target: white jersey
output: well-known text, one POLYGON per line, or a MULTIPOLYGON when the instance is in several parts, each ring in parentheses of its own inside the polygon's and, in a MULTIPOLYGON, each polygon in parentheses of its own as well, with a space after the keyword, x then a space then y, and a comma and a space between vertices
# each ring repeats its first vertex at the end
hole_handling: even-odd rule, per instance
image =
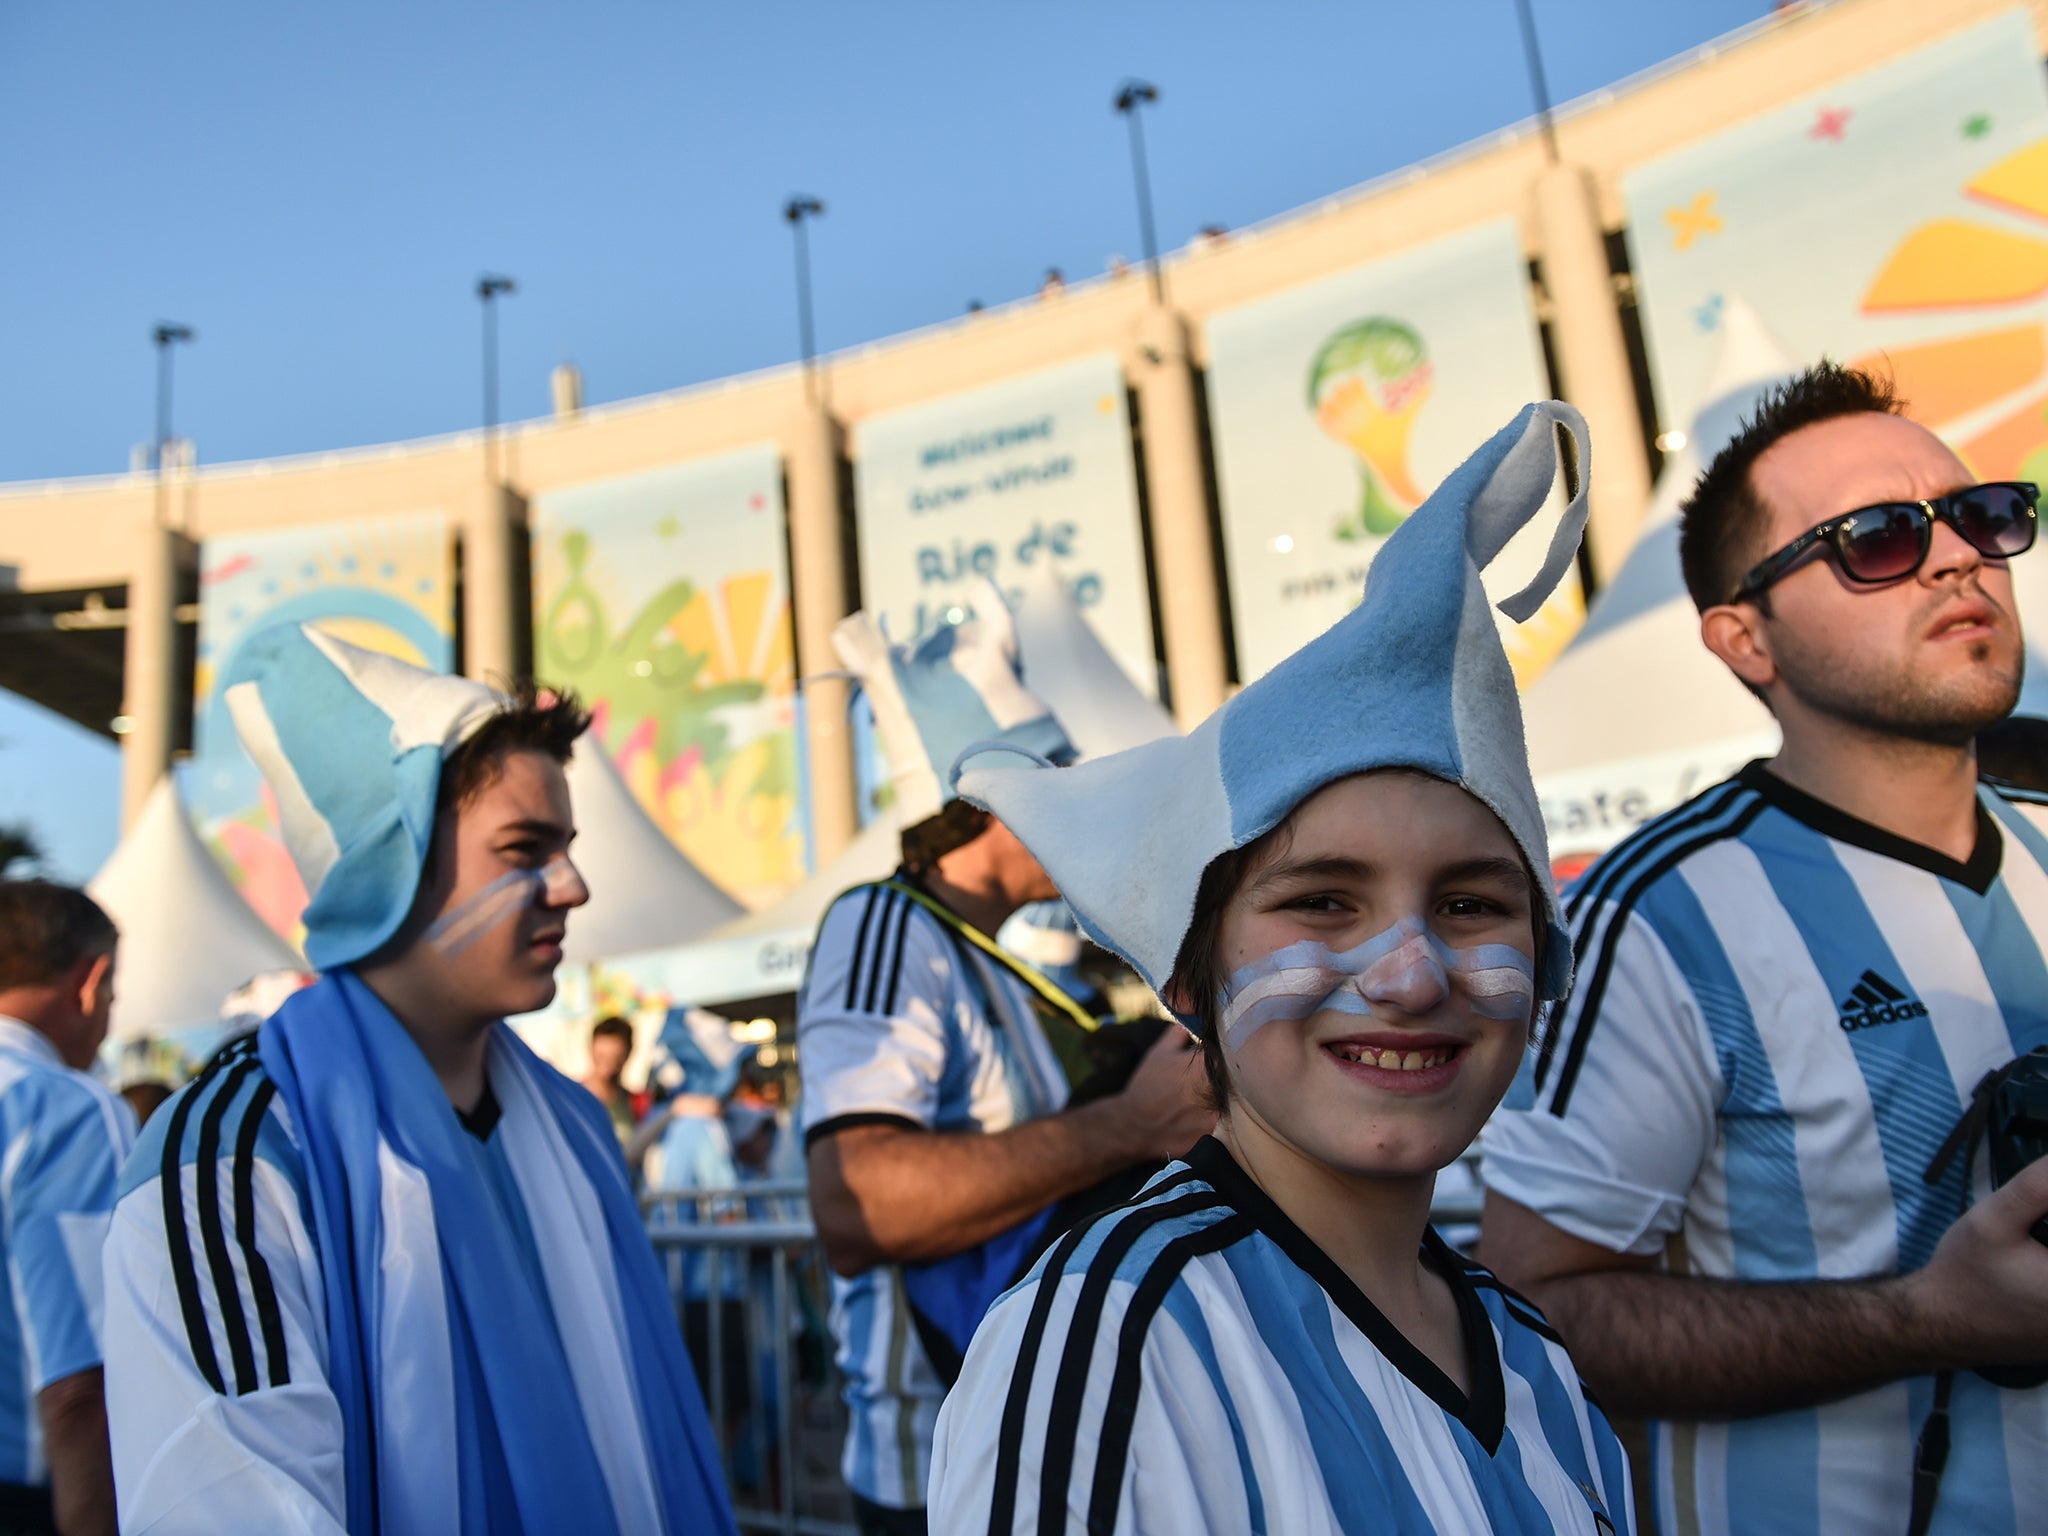
MULTIPOLYGON (((228 1528, 274 1536, 343 1536, 346 1526, 343 1421, 329 1381, 325 1292, 301 1146, 249 1037, 223 1050, 197 1079, 157 1111, 125 1173, 106 1248, 109 1428, 123 1536, 208 1536, 228 1528)), ((517 1199, 493 1097, 465 1120, 498 1174, 496 1186, 517 1199)), ((526 1221, 507 1220, 523 1256, 537 1272, 544 1267, 526 1221)), ((421 1340, 422 1356, 431 1356, 434 1340, 421 1340)))
POLYGON ((931 1530, 948 1533, 1079 1532, 1140 1536, 1256 1532, 1284 1536, 1629 1533, 1633 1518, 1626 1457, 1601 1411, 1587 1399, 1564 1349, 1536 1311, 1430 1233, 1423 1253, 1456 1296, 1469 1383, 1462 1389, 1404 1336, 1212 1139, 1205 1139, 1130 1203, 1069 1234, 987 1316, 940 1418, 931 1492, 931 1530))
MULTIPOLYGON (((1575 989, 1484 1136, 1485 1183, 1563 1230, 1617 1252, 1657 1256, 1670 1272, 1759 1282, 1859 1278, 1920 1268, 1967 1199, 1961 1166, 1930 1187, 1922 1175, 1984 1073, 2048 1041, 2048 841, 2009 805, 1983 791, 1974 856, 1962 864, 1858 821, 1793 789, 1757 764, 1644 829, 1591 868, 1566 903, 1579 966, 1575 989)), ((1667 1532, 1899 1534, 1907 1525, 1914 1446, 1933 1393, 1925 1379, 1902 1381, 1829 1405, 1733 1422, 1656 1425, 1653 1438, 1659 1521, 1667 1532)), ((1953 1443, 1932 1525, 1935 1533, 2018 1533, 2048 1518, 2048 1390, 2007 1391, 1967 1371, 1954 1378, 1953 1443)))
POLYGON ((0 1015, 0 1260, 8 1304, 0 1314, 0 1470, 0 1483, 37 1486, 50 1480, 36 1395, 56 1381, 102 1364, 102 1251, 120 1169, 134 1141, 135 1121, 129 1107, 87 1074, 68 1068, 45 1036, 21 1021, 0 1015))
MULTIPOLYGON (((1039 1023, 1032 989, 898 889, 869 884, 842 895, 822 923, 798 1005, 797 1041, 802 1087, 799 1110, 807 1146, 843 1128, 880 1122, 945 1132, 998 1132, 1060 1110, 1067 1100, 1068 1081, 1039 1023)), ((850 1417, 842 1470, 847 1484, 867 1500, 896 1509, 923 1505, 933 1428, 945 1389, 917 1338, 898 1269, 884 1265, 849 1280, 833 1278, 833 1325, 850 1417)))

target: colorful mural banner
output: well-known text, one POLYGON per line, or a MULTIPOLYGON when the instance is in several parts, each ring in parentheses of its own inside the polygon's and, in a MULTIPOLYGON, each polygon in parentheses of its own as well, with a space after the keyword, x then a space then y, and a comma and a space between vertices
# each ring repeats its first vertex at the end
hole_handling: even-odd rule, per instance
POLYGON ((800 806, 794 662, 780 457, 772 444, 546 493, 534 502, 534 666, 542 681, 575 688, 595 712, 594 732, 641 804, 692 862, 739 901, 757 907, 799 881, 806 872, 800 806))
POLYGON ((344 640, 442 672, 453 668, 452 534, 445 514, 424 514, 207 539, 201 551, 194 757, 182 770, 181 788, 198 830, 246 899, 271 927, 296 942, 307 895, 281 839, 275 798, 241 747, 217 688, 241 645, 259 630, 276 623, 312 623, 344 640))
MULTIPOLYGON (((1209 398, 1239 670, 1245 682, 1266 672, 1357 605, 1373 553, 1436 484, 1527 402, 1550 397, 1519 236, 1513 221, 1501 220, 1213 316, 1207 321, 1209 398)), ((1523 626, 1501 619, 1504 641, 1521 683, 1532 681, 1564 647, 1584 616, 1583 594, 1574 576, 1523 626)), ((1500 597, 1517 590, 1539 567, 1553 524, 1541 518, 1512 542, 1486 574, 1487 589, 1500 597)))
POLYGON ((864 607, 878 615, 891 639, 908 643, 966 615, 976 577, 987 576, 1009 591, 1024 568, 1049 559, 1065 577, 1105 646, 1147 694, 1157 694, 1158 682, 1125 383, 1116 357, 1105 354, 863 421, 855 443, 860 570, 864 607))
POLYGON ((1737 297, 1751 305, 1795 357, 1874 363, 1893 373, 1913 415, 1946 436, 1983 478, 2043 478, 2048 460, 2048 90, 2029 13, 2016 9, 1638 168, 1621 183, 1630 212, 1629 239, 1660 415, 1666 428, 1691 421, 1725 308, 1737 297))

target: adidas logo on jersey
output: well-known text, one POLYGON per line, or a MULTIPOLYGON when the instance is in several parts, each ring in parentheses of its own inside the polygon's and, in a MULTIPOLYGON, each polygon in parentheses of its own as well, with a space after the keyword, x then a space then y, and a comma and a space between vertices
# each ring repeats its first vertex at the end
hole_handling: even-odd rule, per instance
POLYGON ((1908 995, 1874 971, 1866 969, 1848 997, 1839 1004, 1841 1029, 1851 1032, 1909 1019, 1926 1017, 1928 1012, 1924 1003, 1908 995))

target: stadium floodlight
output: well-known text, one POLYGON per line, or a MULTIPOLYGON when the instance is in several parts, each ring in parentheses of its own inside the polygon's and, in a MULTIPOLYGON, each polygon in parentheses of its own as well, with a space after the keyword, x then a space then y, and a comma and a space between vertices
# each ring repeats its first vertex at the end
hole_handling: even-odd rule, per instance
POLYGON ((517 287, 512 277, 486 272, 478 278, 475 291, 483 310, 483 393, 484 413, 483 430, 486 479, 492 483, 497 481, 495 445, 498 409, 498 356, 496 310, 495 301, 499 295, 516 295, 517 287))
POLYGON ((1134 177, 1145 256, 1155 304, 1164 305, 1164 290, 1154 227, 1152 203, 1142 132, 1140 105, 1156 104, 1159 98, 1157 88, 1149 82, 1129 78, 1119 89, 1113 104, 1116 111, 1126 117, 1129 123, 1134 177))
POLYGON ((811 284, 806 227, 807 219, 824 215, 825 206, 821 200, 814 197, 798 194, 790 197, 784 205, 783 215, 792 228, 795 248, 798 312, 806 401, 814 401, 816 397, 815 345, 813 328, 811 284))
POLYGON ((165 466, 165 452, 171 436, 172 370, 172 349, 176 343, 194 341, 195 333, 188 325, 172 322, 160 322, 153 329, 152 335, 158 358, 156 435, 154 449, 154 466, 160 480, 165 466))

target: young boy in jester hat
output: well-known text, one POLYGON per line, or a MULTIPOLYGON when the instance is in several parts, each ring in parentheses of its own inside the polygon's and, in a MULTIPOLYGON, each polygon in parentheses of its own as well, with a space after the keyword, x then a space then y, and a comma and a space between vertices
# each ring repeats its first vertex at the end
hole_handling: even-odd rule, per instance
MULTIPOLYGON (((930 1498, 933 1530, 1141 1532, 1617 1532, 1632 1524, 1627 1459, 1556 1337, 1534 1310, 1441 1240, 1428 1224, 1434 1175, 1465 1151, 1513 1079, 1537 1010, 1562 996, 1571 980, 1513 683, 1480 572, 1546 504, 1561 456, 1583 455, 1584 422, 1569 406, 1532 405, 1452 476, 1388 541, 1370 570, 1360 608, 1236 697, 1190 735, 1067 769, 1021 764, 1012 752, 969 750, 956 777, 962 797, 997 814, 1041 861, 1091 936, 1128 959, 1199 1039, 1221 1121, 1129 1204, 1069 1234, 987 1315, 937 1427, 930 1498)), ((1586 514, 1579 490, 1531 584, 1499 607, 1526 618, 1570 568, 1586 514)))
POLYGON ((310 894, 304 948, 320 976, 155 1115, 125 1174, 106 1253, 109 1420, 123 1528, 168 1533, 589 1533, 732 1532, 733 1521, 698 1390, 606 1116, 587 1091, 539 1061, 501 1021, 549 1002, 570 912, 589 895, 568 856, 575 829, 563 767, 588 718, 573 700, 501 695, 347 645, 306 626, 263 630, 226 667, 224 695, 239 735, 276 794, 285 840, 310 894))

